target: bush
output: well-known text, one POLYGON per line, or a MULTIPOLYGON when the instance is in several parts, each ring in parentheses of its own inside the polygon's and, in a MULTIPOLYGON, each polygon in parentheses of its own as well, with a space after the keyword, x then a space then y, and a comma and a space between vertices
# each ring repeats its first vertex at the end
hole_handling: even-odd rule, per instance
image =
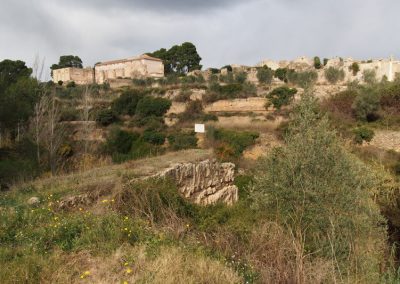
POLYGON ((246 148, 254 144, 256 139, 259 137, 259 133, 255 132, 243 131, 237 131, 222 129, 214 129, 210 128, 208 132, 208 138, 217 142, 217 146, 216 153, 222 160, 233 159, 239 158, 240 156, 246 148))
POLYGON ((162 116, 168 111, 172 104, 170 100, 162 98, 155 98, 150 96, 146 96, 140 100, 137 104, 136 109, 136 114, 141 117, 151 116, 155 116, 160 117, 162 116))
POLYGON ((75 88, 76 87, 76 83, 73 81, 71 81, 67 83, 66 87, 69 88, 75 88))
POLYGON ((118 128, 116 128, 111 130, 110 134, 109 134, 105 143, 105 149, 109 154, 118 153, 122 154, 126 154, 131 150, 133 142, 139 139, 140 135, 140 134, 137 133, 124 131, 118 128))
POLYGON ((259 83, 267 84, 271 84, 273 77, 274 73, 272 69, 268 68, 267 66, 263 66, 263 67, 257 69, 257 76, 259 83))
POLYGON ((197 139, 194 131, 189 133, 181 132, 175 133, 168 136, 168 140, 170 147, 174 150, 181 150, 185 149, 196 148, 197 146, 197 139))
MULTIPOLYGON (((282 86, 284 87, 280 87, 276 88, 272 91, 266 96, 270 102, 271 103, 272 103, 275 108, 279 110, 282 106, 290 104, 290 103, 293 99, 295 94, 297 93, 297 89, 293 88, 290 88, 286 86, 282 86)), ((270 104, 265 105, 268 107, 269 105, 270 104)))
POLYGON ((374 131, 373 130, 366 127, 359 127, 353 130, 355 136, 354 139, 357 144, 362 144, 364 141, 369 142, 373 139, 374 135, 374 131))
POLYGON ((72 107, 68 107, 70 108, 63 109, 61 112, 60 121, 76 121, 80 120, 80 115, 79 110, 76 109, 72 107))
POLYGON ((177 102, 186 102, 190 101, 190 98, 192 94, 192 91, 186 88, 182 88, 180 92, 175 98, 174 100, 177 102))
POLYGON ((279 68, 275 70, 275 72, 274 76, 280 80, 286 82, 287 84, 288 80, 287 78, 288 70, 287 68, 286 68, 279 68))
POLYGON ((334 67, 330 67, 326 69, 324 73, 325 74, 325 78, 327 79, 329 83, 334 84, 335 84, 339 81, 343 81, 345 77, 345 74, 343 70, 342 69, 338 69, 334 67))
POLYGON ((242 71, 235 74, 235 80, 238 84, 242 84, 246 82, 247 78, 247 73, 242 71))
POLYGON ((364 70, 363 73, 363 79, 365 83, 369 84, 373 84, 377 83, 376 72, 376 71, 372 69, 370 70, 364 70))
POLYGON ((98 111, 95 119, 97 123, 103 126, 107 126, 117 121, 118 121, 118 119, 116 113, 111 109, 103 109, 99 111, 98 111))
POLYGON ((323 61, 323 65, 326 66, 329 60, 328 58, 324 58, 323 61))
POLYGON ((317 55, 315 58, 314 56, 313 62, 314 60, 314 65, 315 69, 321 69, 322 67, 321 61, 319 57, 317 55))
POLYGON ((199 119, 203 114, 203 106, 201 101, 200 100, 196 100, 194 101, 190 101, 187 105, 185 111, 181 113, 178 115, 179 119, 181 122, 188 121, 193 121, 199 119))
POLYGON ((112 109, 116 114, 125 115, 134 115, 136 111, 136 108, 138 103, 144 96, 145 95, 141 92, 136 90, 130 89, 128 89, 123 92, 119 98, 115 99, 112 103, 112 109))
POLYGON ((334 131, 329 130, 330 126, 327 119, 318 112, 317 101, 309 96, 304 96, 293 114, 288 134, 285 138, 286 145, 276 149, 266 158, 261 162, 252 187, 252 198, 254 207, 269 214, 273 220, 277 220, 280 225, 284 226, 299 244, 300 254, 307 253, 316 259, 321 258, 334 261, 343 274, 345 270, 347 275, 363 275, 361 282, 379 282, 379 263, 383 256, 385 243, 385 223, 377 207, 370 198, 371 192, 379 182, 369 169, 353 156, 347 153, 339 144, 334 131), (353 250, 355 244, 359 249, 353 250))
POLYGON ((371 87, 366 87, 361 89, 359 95, 355 99, 353 103, 352 108, 357 119, 367 121, 376 120, 377 116, 378 118, 377 112, 379 108, 380 104, 380 94, 375 88, 371 87))
POLYGON ((314 71, 307 71, 297 72, 293 70, 289 70, 287 74, 288 81, 299 86, 303 88, 307 88, 312 86, 316 82, 318 78, 318 74, 314 71))
POLYGON ((359 64, 357 62, 353 62, 351 66, 350 64, 349 70, 352 71, 354 77, 355 76, 356 76, 360 70, 359 64))
POLYGON ((143 139, 144 141, 154 145, 160 145, 164 144, 166 137, 166 135, 165 134, 158 131, 150 130, 152 129, 148 129, 144 131, 143 135, 143 139))

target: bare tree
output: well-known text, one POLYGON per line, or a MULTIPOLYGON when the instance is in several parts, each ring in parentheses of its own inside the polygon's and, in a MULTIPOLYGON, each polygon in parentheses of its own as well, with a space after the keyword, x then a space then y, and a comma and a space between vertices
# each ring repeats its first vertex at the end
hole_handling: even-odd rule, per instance
POLYGON ((49 97, 44 94, 40 97, 39 101, 35 104, 34 109, 34 114, 31 120, 31 128, 32 134, 36 143, 37 150, 36 152, 38 165, 41 161, 40 146, 41 148, 41 141, 43 137, 45 124, 44 126, 47 109, 49 104, 49 97))
POLYGON ((65 128, 64 123, 60 122, 60 118, 61 114, 59 102, 57 100, 54 92, 53 91, 45 102, 44 106, 45 108, 42 133, 43 141, 43 145, 46 149, 48 153, 49 163, 51 170, 52 175, 56 174, 58 159, 59 161, 59 150, 64 141, 65 135, 65 128))
POLYGON ((90 135, 92 131, 93 126, 90 119, 91 98, 91 91, 89 87, 90 86, 86 86, 84 91, 82 94, 81 102, 82 106, 82 110, 81 119, 83 123, 83 131, 84 149, 84 153, 87 154, 89 145, 90 135))

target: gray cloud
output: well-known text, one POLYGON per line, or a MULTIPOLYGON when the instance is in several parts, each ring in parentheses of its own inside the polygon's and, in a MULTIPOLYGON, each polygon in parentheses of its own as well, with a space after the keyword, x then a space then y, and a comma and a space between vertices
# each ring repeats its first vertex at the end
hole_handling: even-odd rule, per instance
POLYGON ((36 53, 46 57, 46 64, 50 65, 58 60, 59 56, 65 54, 78 54, 88 66, 98 61, 125 57, 139 54, 191 40, 197 46, 205 67, 220 66, 231 63, 253 65, 265 58, 278 59, 290 59, 302 55, 328 57, 335 56, 365 58, 387 57, 391 55, 399 56, 400 38, 396 36, 400 26, 396 13, 400 7, 400 2, 396 0, 263 0, 242 1, 214 0, 161 0, 133 1, 121 0, 114 1, 98 0, 57 0, 53 1, 37 0, 16 1, 12 0, 0 0, 0 59, 8 58, 24 60, 31 64, 36 53))

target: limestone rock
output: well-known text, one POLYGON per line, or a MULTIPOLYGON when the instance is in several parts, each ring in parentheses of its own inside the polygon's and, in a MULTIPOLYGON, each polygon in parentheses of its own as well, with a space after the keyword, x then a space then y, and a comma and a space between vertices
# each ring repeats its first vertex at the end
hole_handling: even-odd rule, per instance
POLYGON ((40 199, 37 197, 30 197, 32 198, 28 199, 27 203, 32 206, 36 205, 40 203, 40 199))
POLYGON ((215 160, 206 160, 198 163, 183 163, 174 165, 171 167, 156 175, 156 177, 167 178, 171 178, 176 181, 180 192, 182 195, 197 204, 206 205, 222 202, 230 205, 238 200, 238 189, 234 184, 234 173, 235 165, 232 163, 220 163, 215 160))

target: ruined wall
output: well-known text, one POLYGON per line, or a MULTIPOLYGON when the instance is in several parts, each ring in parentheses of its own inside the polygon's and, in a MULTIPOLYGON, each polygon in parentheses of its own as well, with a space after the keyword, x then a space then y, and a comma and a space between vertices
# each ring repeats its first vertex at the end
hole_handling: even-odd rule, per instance
POLYGON ((220 100, 208 105, 204 108, 205 112, 258 112, 265 113, 266 111, 265 107, 266 99, 258 97, 252 97, 244 99, 220 100))
POLYGON ((231 205, 238 200, 238 189, 234 184, 234 173, 235 165, 232 163, 220 163, 215 160, 206 160, 196 163, 189 163, 177 164, 156 175, 156 177, 167 178, 171 178, 176 181, 181 194, 186 198, 197 204, 205 205, 214 204, 220 202, 231 205))
POLYGON ((87 68, 78 68, 66 67, 68 68, 64 68, 53 70, 53 82, 57 83, 58 82, 60 81, 65 82, 69 82, 73 81, 77 84, 79 85, 92 84, 94 81, 94 76, 93 69, 89 67, 87 68))

